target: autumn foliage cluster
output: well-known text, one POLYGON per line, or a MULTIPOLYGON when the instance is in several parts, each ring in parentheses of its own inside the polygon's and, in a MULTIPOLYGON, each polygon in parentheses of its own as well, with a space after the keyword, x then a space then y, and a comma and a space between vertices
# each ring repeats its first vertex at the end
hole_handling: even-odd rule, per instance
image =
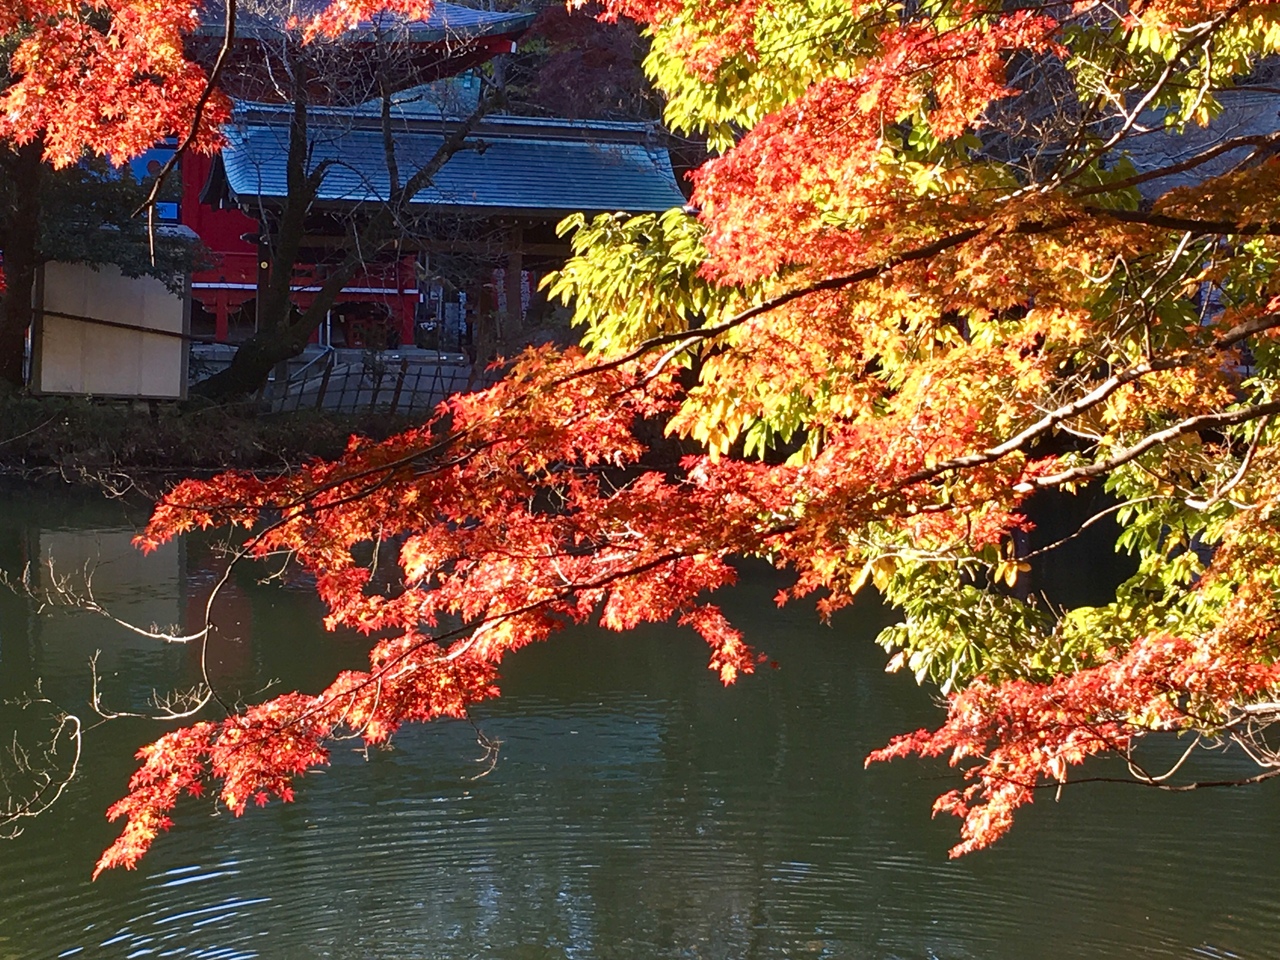
MULTIPOLYGON (((494 693, 505 654, 588 619, 622 631, 646 621, 684 624, 710 645, 710 665, 726 683, 751 670, 757 656, 714 604, 714 591, 733 582, 732 557, 762 556, 795 575, 780 603, 813 595, 825 615, 874 587, 902 612, 881 637, 891 661, 947 696, 942 726, 902 736, 874 756, 947 755, 963 782, 936 805, 963 820, 957 854, 992 843, 1036 792, 1095 754, 1119 753, 1141 783, 1176 785, 1132 751, 1149 732, 1237 745, 1261 764, 1260 779, 1280 770, 1264 731, 1280 714, 1280 448, 1280 216, 1280 135, 1271 109, 1262 128, 1212 139, 1213 119, 1280 54, 1280 3, 1168 0, 1025 6, 987 0, 613 0, 605 15, 636 18, 650 33, 648 68, 674 131, 705 137, 715 155, 693 177, 692 207, 658 216, 570 218, 575 253, 550 288, 574 308, 582 346, 524 353, 492 389, 451 399, 430 423, 382 443, 354 441, 343 458, 270 479, 238 474, 180 484, 156 509, 142 546, 208 526, 242 526, 248 555, 287 553, 314 578, 333 625, 358 628, 372 637, 369 670, 341 675, 319 695, 290 694, 168 734, 144 750, 128 794, 109 811, 125 828, 98 868, 135 865, 185 795, 212 789, 233 812, 291 794, 338 734, 380 744, 404 723, 457 715, 494 693), (1016 549, 1030 496, 1068 494, 1098 486, 1137 570, 1104 606, 1061 608, 1017 588, 1031 562, 1016 549), (690 451, 676 466, 651 467, 644 438, 661 429, 690 451), (390 586, 369 557, 399 557, 390 586), (1151 140, 1193 146, 1152 152, 1151 140)), ((45 128, 50 150, 128 152, 190 120, 202 75, 181 56, 196 11, 183 5, 128 0, 94 7, 107 27, 74 23, 62 4, 8 5, 6 30, 37 23, 14 60, 25 79, 5 96, 5 134, 45 128), (73 57, 99 94, 65 89, 73 57), (97 61, 128 52, 134 67, 108 76, 97 61), (47 74, 42 44, 58 51, 47 74)), ((341 25, 368 11, 343 5, 341 25)))

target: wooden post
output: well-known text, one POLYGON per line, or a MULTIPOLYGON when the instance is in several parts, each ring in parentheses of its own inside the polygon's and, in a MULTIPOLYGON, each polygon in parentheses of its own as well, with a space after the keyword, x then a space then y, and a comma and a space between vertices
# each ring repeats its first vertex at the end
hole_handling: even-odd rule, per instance
POLYGON ((397 380, 388 412, 391 416, 395 414, 399 404, 409 364, 408 358, 402 358, 397 380))
POLYGON ((263 316, 263 303, 266 296, 270 277, 270 253, 265 234, 265 230, 260 230, 257 240, 256 293, 254 327, 255 333, 261 329, 263 316))
POLYGON ((513 339, 521 332, 523 324, 522 310, 523 232, 522 227, 517 223, 511 226, 509 235, 505 269, 506 315, 504 319, 502 334, 504 339, 513 339))
POLYGON ((229 304, 228 293, 226 289, 218 289, 214 295, 215 303, 215 341, 219 343, 227 343, 229 326, 228 322, 229 304))
POLYGON ((323 410, 323 402, 326 395, 334 365, 332 352, 328 358, 323 372, 317 395, 315 406, 317 410, 323 410))

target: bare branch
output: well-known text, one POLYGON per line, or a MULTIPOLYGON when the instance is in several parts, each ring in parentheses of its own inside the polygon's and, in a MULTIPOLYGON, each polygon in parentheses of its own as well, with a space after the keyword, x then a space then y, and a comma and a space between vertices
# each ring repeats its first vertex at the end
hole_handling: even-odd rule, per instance
MULTIPOLYGON (((58 801, 77 774, 83 748, 81 721, 75 716, 57 709, 53 719, 57 722, 49 741, 41 748, 39 758, 34 760, 30 752, 18 743, 16 735, 8 750, 12 771, 0 770, 0 783, 8 789, 11 779, 20 780, 16 792, 7 792, 0 804, 0 839, 13 839, 23 832, 23 822, 42 815, 58 801), (59 744, 67 744, 70 749, 70 763, 64 766, 59 763, 59 744)), ((17 704, 25 709, 40 705, 53 705, 49 699, 39 697, 17 704)))
POLYGON ((32 586, 29 565, 25 567, 21 579, 15 580, 0 570, 0 584, 17 594, 32 599, 41 606, 80 610, 102 617, 139 636, 168 643, 184 644, 202 639, 207 635, 208 626, 193 634, 179 634, 175 628, 162 629, 156 624, 144 628, 118 618, 99 603, 94 595, 92 584, 94 569, 90 563, 86 563, 79 574, 82 585, 75 583, 71 576, 58 574, 51 559, 46 561, 49 586, 38 590, 32 586))
POLYGON ((1063 471, 1057 474, 1035 478, 1018 486, 1019 492, 1029 492, 1034 489, 1047 489, 1103 475, 1126 463, 1130 462, 1149 450, 1185 434, 1234 425, 1280 413, 1280 400, 1221 413, 1204 415, 1188 418, 1163 430, 1150 434, 1137 443, 1104 460, 1063 471))
POLYGON ((225 4, 223 40, 202 91, 195 104, 192 119, 187 133, 157 174, 147 197, 134 213, 135 217, 145 209, 148 213, 148 229, 151 259, 155 263, 155 232, 154 213, 158 197, 167 179, 176 167, 182 155, 191 145, 199 134, 204 114, 225 69, 235 37, 236 25, 237 0, 224 0, 225 4))

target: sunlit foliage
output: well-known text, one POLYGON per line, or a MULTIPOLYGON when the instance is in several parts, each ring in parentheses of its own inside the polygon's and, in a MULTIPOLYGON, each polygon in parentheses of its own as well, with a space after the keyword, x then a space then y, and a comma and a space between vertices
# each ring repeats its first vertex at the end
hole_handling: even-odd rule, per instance
MULTIPOLYGON (((908 4, 846 0, 615 0, 607 13, 641 20, 653 37, 648 64, 675 130, 708 135, 716 155, 694 175, 691 208, 657 217, 570 219, 576 254, 550 287, 574 307, 582 348, 526 352, 491 390, 450 400, 432 423, 383 443, 354 442, 344 458, 269 480, 239 474, 181 484, 157 507, 143 547, 200 526, 242 524, 252 555, 287 551, 314 576, 332 623, 376 636, 368 671, 344 675, 317 696, 288 695, 166 736, 145 750, 130 793, 110 811, 127 825, 98 868, 136 863, 181 796, 213 784, 231 810, 293 793, 295 776, 324 759, 327 738, 352 733, 378 744, 404 722, 458 714, 495 691, 496 667, 507 653, 587 619, 621 631, 643 622, 680 622, 703 636, 724 682, 751 671, 755 656, 707 595, 734 580, 731 557, 760 555, 795 574, 780 603, 814 594, 824 615, 873 586, 903 611, 881 638, 891 662, 940 687, 949 707, 943 725, 897 739, 874 757, 947 754, 968 782, 937 803, 964 820, 957 854, 987 845, 1008 830, 1016 809, 1093 754, 1122 753, 1152 730, 1237 741, 1271 774, 1280 770, 1261 733, 1280 714, 1277 395, 1280 201, 1276 122, 1155 167, 1136 164, 1132 144, 1200 129, 1280 46, 1280 6, 1272 2, 1158 0, 1131 8, 1096 2, 1026 8, 990 0, 932 0, 908 4), (1138 570, 1106 605, 1062 610, 1017 590, 1029 562, 1016 550, 1031 495, 1103 485, 1138 570), (691 451, 677 464, 651 465, 648 440, 662 431, 691 451), (373 584, 369 555, 398 551, 399 581, 373 584)), ((1133 762, 1139 781, 1169 784, 1133 762)))

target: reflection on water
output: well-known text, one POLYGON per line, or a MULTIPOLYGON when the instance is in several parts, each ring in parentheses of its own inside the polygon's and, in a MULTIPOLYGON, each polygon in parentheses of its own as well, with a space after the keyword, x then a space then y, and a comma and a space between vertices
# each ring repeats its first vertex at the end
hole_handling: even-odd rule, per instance
MULTIPOLYGON (((297 803, 252 811, 238 822, 206 801, 190 801, 138 871, 88 880, 93 861, 114 835, 101 813, 124 790, 133 751, 163 729, 143 721, 113 721, 87 734, 85 770, 58 807, 0 850, 0 957, 409 958, 963 958, 1272 957, 1279 937, 1272 900, 1280 865, 1280 791, 1269 788, 1168 797, 1125 786, 1084 787, 1036 805, 998 849, 954 863, 945 859, 956 825, 927 819, 933 797, 956 782, 947 767, 905 763, 862 770, 864 754, 893 734, 937 720, 936 707, 907 678, 882 674, 883 655, 868 642, 884 615, 864 605, 823 628, 802 608, 775 610, 776 574, 751 568, 726 602, 731 614, 780 665, 725 691, 705 667, 701 643, 674 627, 622 637, 585 629, 512 657, 505 670, 504 696, 476 715, 483 736, 502 741, 499 761, 490 773, 471 725, 446 722, 405 731, 387 752, 336 749, 332 767, 301 781, 297 803)), ((0 563, 10 572, 52 555, 64 569, 94 560, 97 598, 132 620, 163 625, 197 619, 217 564, 205 546, 186 542, 143 559, 127 546, 137 519, 110 507, 23 498, 0 503, 0 563)), ((0 694, 14 698, 43 677, 45 692, 71 710, 85 710, 89 656, 99 648, 106 703, 118 709, 142 707, 154 690, 193 684, 199 675, 191 650, 147 641, 90 616, 37 615, 31 604, 0 595, 0 694)), ((362 661, 364 641, 322 631, 315 602, 306 592, 243 577, 221 603, 210 675, 230 697, 323 686, 337 670, 362 661)), ((32 726, 9 710, 0 723, 32 726)))

